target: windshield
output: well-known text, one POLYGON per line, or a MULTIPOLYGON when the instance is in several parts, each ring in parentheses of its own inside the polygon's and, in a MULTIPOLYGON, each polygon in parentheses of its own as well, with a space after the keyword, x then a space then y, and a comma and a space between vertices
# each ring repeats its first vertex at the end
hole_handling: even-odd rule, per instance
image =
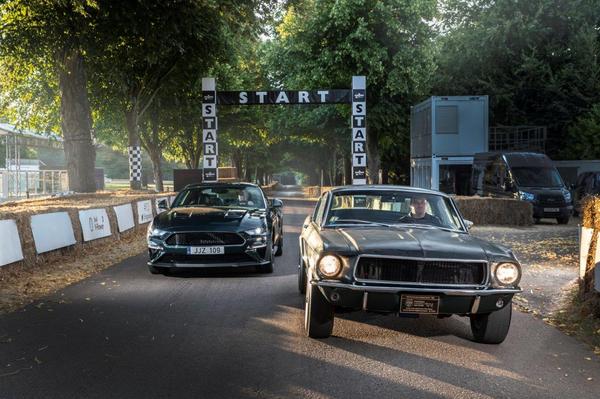
POLYGON ((333 195, 330 209, 327 215, 326 224, 332 225, 355 224, 377 224, 396 225, 408 224, 441 227, 456 230, 463 230, 459 216, 455 211, 449 199, 440 195, 387 190, 383 191, 341 192, 333 195))
POLYGON ((562 180, 558 172, 555 168, 545 167, 517 167, 511 169, 512 174, 515 179, 518 186, 525 187, 563 187, 564 185, 562 180))
POLYGON ((266 209, 264 198, 260 189, 256 187, 248 186, 204 186, 190 188, 185 190, 179 194, 173 204, 173 207, 182 207, 186 206, 203 207, 230 207, 255 209, 253 208, 266 209))

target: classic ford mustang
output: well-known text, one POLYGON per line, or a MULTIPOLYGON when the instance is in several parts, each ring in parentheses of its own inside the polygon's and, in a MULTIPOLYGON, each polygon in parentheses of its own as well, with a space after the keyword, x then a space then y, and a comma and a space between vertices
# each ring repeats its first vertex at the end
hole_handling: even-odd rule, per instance
POLYGON ((148 228, 147 240, 149 256, 148 267, 150 272, 155 274, 178 268, 203 267, 224 267, 257 266, 260 271, 268 273, 273 272, 273 256, 280 256, 283 250, 282 217, 282 202, 277 199, 268 201, 261 188, 253 184, 245 183, 218 183, 214 184, 199 184, 186 186, 177 196, 169 209, 164 203, 158 205, 165 211, 156 216, 148 228))
POLYGON ((305 296, 305 328, 308 335, 314 338, 325 338, 331 335, 334 322, 334 312, 358 310, 405 315, 427 314, 447 317, 455 314, 469 317, 474 340, 478 342, 496 344, 503 342, 509 330, 512 309, 511 302, 514 294, 520 292, 521 266, 510 249, 471 236, 468 231, 472 223, 462 218, 452 198, 440 192, 401 186, 373 185, 369 186, 351 186, 336 188, 321 197, 311 215, 306 218, 300 238, 300 254, 298 280, 299 289, 305 296))

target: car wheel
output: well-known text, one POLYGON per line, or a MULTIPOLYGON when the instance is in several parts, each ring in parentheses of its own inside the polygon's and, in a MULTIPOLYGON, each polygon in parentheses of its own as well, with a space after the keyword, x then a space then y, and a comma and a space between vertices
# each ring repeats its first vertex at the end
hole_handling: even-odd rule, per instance
POLYGON ((307 288, 306 282, 307 278, 306 277, 306 270, 303 261, 302 256, 300 255, 298 271, 298 287, 300 294, 305 294, 306 292, 306 286, 307 288))
POLYGON ((534 224, 539 224, 541 220, 541 218, 534 218, 534 224))
POLYGON ((265 274, 273 273, 274 269, 274 268, 273 247, 271 247, 270 255, 270 259, 269 263, 262 265, 258 266, 258 271, 262 273, 267 273, 265 274))
POLYGON ((155 275, 158 274, 162 274, 165 272, 162 269, 154 266, 148 265, 148 269, 150 273, 155 275))
POLYGON ((333 330, 334 318, 333 306, 328 302, 322 294, 317 286, 311 284, 307 280, 305 299, 305 330, 307 335, 312 338, 326 338, 330 336, 333 330))
POLYGON ((563 225, 568 224, 570 217, 566 216, 568 217, 561 217, 557 218, 557 223, 563 225))
POLYGON ((512 311, 512 302, 509 302, 505 307, 500 310, 487 314, 476 314, 470 316, 470 323, 475 342, 489 344, 499 344, 504 341, 508 333, 511 321, 512 311))
POLYGON ((275 256, 279 257, 280 256, 283 254, 283 235, 280 235, 280 237, 277 244, 277 249, 275 253, 275 256))

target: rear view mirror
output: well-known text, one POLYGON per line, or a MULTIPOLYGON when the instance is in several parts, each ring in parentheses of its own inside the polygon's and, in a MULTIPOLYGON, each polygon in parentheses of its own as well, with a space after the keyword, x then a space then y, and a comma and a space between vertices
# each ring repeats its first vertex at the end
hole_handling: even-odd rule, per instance
POLYGON ((283 207, 283 202, 279 199, 272 199, 271 202, 271 206, 274 208, 279 208, 283 207))
POLYGON ((160 212, 161 211, 165 211, 169 210, 169 206, 167 200, 165 199, 163 199, 158 201, 157 206, 160 212))
POLYGON ((467 221, 465 218, 464 223, 466 227, 468 231, 469 230, 473 227, 474 223, 472 221, 468 220, 467 221))

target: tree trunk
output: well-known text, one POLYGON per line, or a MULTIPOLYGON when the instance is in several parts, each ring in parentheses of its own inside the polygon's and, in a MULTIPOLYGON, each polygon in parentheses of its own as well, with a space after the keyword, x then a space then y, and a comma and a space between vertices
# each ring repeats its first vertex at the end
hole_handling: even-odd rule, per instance
POLYGON ((368 173, 369 181, 366 183, 373 184, 379 184, 379 170, 381 166, 381 162, 378 145, 378 139, 377 134, 372 128, 367 135, 367 161, 368 173))
MULTIPOLYGON (((130 151, 133 149, 140 149, 139 127, 138 122, 139 115, 137 99, 134 97, 130 98, 131 106, 125 110, 126 123, 128 132, 128 146, 130 151)), ((130 189, 135 190, 141 189, 141 176, 142 170, 141 161, 139 165, 132 165, 130 160, 129 168, 130 166, 130 189)), ((129 155, 130 159, 131 155, 129 155)))
POLYGON ((61 125, 64 141, 64 147, 70 190, 77 192, 96 192, 95 167, 96 153, 91 134, 92 122, 91 112, 87 90, 87 78, 83 58, 79 50, 65 50, 59 57, 59 85, 61 96, 60 110, 61 114, 61 125))
POLYGON ((153 168, 153 175, 155 183, 155 188, 157 192, 164 192, 163 174, 161 166, 162 156, 161 150, 155 146, 149 150, 149 155, 151 159, 153 168))

